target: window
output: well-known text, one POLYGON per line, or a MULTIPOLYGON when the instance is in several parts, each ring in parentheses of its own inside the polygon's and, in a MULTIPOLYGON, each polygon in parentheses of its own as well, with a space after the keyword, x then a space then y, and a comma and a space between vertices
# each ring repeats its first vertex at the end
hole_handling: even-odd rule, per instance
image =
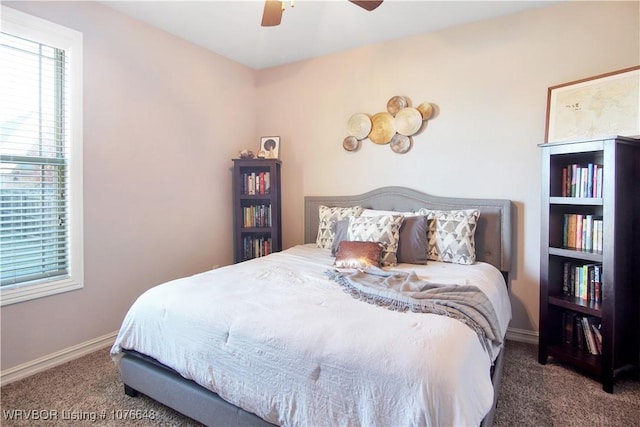
POLYGON ((82 35, 78 32, 3 6, 2 10, 0 40, 0 303, 5 305, 83 287, 82 232, 82 97, 82 35))

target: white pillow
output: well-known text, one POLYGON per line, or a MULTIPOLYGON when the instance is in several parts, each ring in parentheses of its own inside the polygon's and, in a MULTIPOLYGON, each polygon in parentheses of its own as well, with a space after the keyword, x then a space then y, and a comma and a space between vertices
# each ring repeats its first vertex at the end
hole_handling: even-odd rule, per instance
POLYGON ((370 209, 366 208, 368 209, 364 209, 360 216, 365 216, 369 217, 372 216, 395 215, 402 215, 406 217, 409 216, 417 216, 419 213, 408 211, 401 211, 403 212, 398 211, 380 210, 370 209))

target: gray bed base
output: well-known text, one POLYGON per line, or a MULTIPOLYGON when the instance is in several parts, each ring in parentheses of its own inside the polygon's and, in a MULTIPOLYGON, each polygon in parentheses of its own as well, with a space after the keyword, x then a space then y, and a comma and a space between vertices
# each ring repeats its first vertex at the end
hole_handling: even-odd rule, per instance
MULTIPOLYGON (((408 211, 426 207, 432 209, 458 209, 479 208, 481 213, 475 236, 477 260, 492 264, 502 271, 507 279, 511 267, 512 239, 511 202, 507 200, 487 199, 446 198, 427 195, 418 191, 402 187, 385 187, 359 195, 352 196, 308 197, 304 199, 305 229, 304 240, 306 244, 315 242, 318 225, 318 209, 320 205, 333 206, 349 206, 360 205, 368 208, 384 210, 408 211)), ((185 378, 151 358, 132 351, 125 351, 120 362, 120 371, 126 394, 133 397, 141 393, 207 426, 272 426, 268 422, 225 401, 216 394, 185 378)), ((486 416, 481 425, 487 427, 493 424, 501 382, 504 360, 504 348, 494 363, 491 374, 494 391, 494 403, 492 409, 486 416)))

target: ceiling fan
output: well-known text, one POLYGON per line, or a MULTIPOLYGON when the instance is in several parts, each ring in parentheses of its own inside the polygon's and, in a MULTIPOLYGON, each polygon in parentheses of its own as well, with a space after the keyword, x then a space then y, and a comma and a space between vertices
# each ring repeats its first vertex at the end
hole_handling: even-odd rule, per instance
MULTIPOLYGON (((272 26, 276 26, 280 24, 284 8, 283 1, 279 0, 265 0, 265 3, 261 25, 265 27, 272 26)), ((352 3, 363 8, 368 11, 371 11, 377 8, 384 0, 347 0, 352 3)))

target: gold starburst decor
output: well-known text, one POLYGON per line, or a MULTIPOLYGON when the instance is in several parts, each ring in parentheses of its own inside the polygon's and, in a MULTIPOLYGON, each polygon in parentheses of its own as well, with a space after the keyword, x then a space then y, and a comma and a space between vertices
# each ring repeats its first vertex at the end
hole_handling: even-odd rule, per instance
POLYGON ((410 99, 405 96, 393 96, 387 103, 386 111, 379 112, 372 115, 363 112, 352 114, 347 123, 348 136, 343 139, 343 148, 347 151, 357 151, 360 147, 360 141, 367 138, 372 142, 379 145, 389 144, 393 152, 403 154, 409 151, 413 145, 413 136, 421 132, 425 127, 427 121, 433 117, 434 107, 432 103, 424 102, 413 108, 410 99))

